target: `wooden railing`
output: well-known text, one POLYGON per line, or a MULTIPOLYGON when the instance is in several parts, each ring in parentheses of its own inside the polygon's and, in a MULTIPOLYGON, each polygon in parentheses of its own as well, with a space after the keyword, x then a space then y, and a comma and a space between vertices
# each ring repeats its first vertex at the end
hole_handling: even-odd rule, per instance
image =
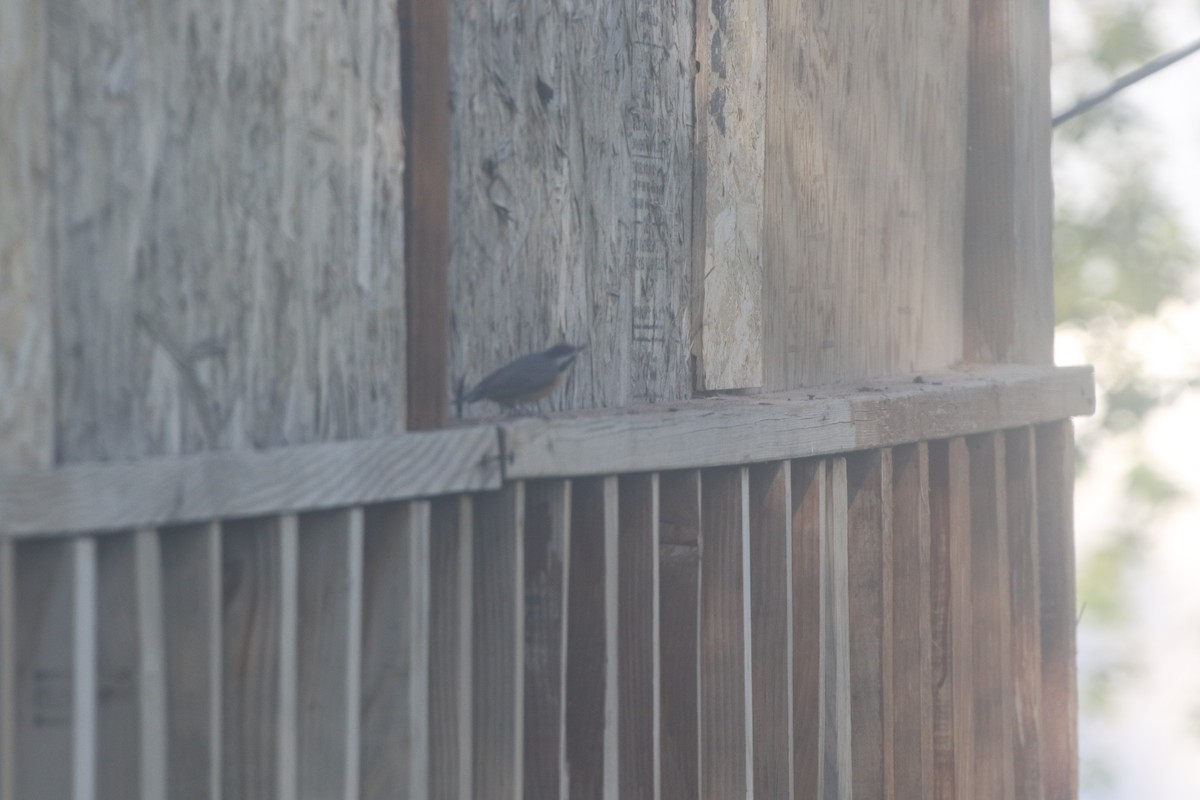
POLYGON ((627 798, 1071 797, 1074 791, 1074 599, 1071 531, 1072 415, 1090 412, 1094 400, 1087 369, 1013 368, 882 380, 846 389, 701 401, 632 412, 535 419, 360 442, 0 476, 0 799, 56 797, 627 798))

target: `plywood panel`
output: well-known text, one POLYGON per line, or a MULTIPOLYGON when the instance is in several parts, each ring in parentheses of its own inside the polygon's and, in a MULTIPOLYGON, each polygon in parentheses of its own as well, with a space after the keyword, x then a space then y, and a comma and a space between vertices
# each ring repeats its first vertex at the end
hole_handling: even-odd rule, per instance
POLYGON ((691 264, 693 4, 679 1, 626 0, 560 12, 530 0, 489 8, 470 0, 451 0, 452 97, 451 196, 452 259, 450 280, 451 375, 471 384, 514 357, 564 341, 591 344, 563 389, 542 406, 564 409, 681 398, 690 393, 688 288, 691 264))
POLYGON ((961 357, 963 201, 966 142, 967 0, 911 0, 902 3, 820 2, 773 4, 767 55, 766 160, 763 221, 765 386, 774 389, 946 366, 961 357))
POLYGON ((566 782, 566 675, 571 496, 570 481, 533 481, 526 485, 525 524, 522 543, 525 567, 524 710, 524 789, 526 797, 558 798, 564 795, 566 782))
POLYGON ((699 796, 698 630, 700 559, 700 472, 692 470, 660 474, 659 618, 661 779, 661 797, 665 800, 691 800, 699 796))
POLYGON ((258 447, 369 436, 403 427, 405 374, 403 190, 397 14, 395 4, 381 0, 347 5, 327 0, 301 0, 288 6, 189 2, 137 10, 117 2, 69 4, 49 17, 48 48, 54 302, 57 453, 60 461, 105 460, 223 448, 258 447))

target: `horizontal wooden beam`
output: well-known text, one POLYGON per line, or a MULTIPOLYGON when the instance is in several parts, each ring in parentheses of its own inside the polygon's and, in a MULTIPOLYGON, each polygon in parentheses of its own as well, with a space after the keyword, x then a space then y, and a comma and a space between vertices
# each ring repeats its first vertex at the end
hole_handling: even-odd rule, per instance
POLYGON ((503 423, 506 479, 515 479, 709 467, 833 454, 998 430, 1092 413, 1096 401, 1091 367, 1039 367, 1004 365, 965 371, 901 376, 834 387, 801 389, 778 393, 716 398, 613 412, 589 412, 549 419, 529 418, 503 423))
POLYGON ((366 440, 299 446, 259 452, 226 452, 174 458, 155 458, 130 463, 85 465, 0 475, 0 537, 124 530, 170 524, 338 507, 501 487, 500 447, 496 428, 488 426, 390 436, 366 440))

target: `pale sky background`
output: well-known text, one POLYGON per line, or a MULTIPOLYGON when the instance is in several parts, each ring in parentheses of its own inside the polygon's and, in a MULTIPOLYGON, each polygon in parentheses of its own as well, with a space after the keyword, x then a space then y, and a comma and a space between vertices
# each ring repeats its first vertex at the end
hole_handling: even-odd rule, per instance
MULTIPOLYGON (((1146 532, 1146 548, 1132 574, 1129 619, 1118 628, 1090 624, 1085 608, 1078 633, 1080 684, 1105 666, 1129 665, 1108 710, 1096 713, 1080 705, 1081 797, 1087 800, 1197 800, 1200 796, 1200 391, 1194 389, 1152 414, 1140 439, 1113 437, 1098 446, 1076 489, 1077 564, 1108 542, 1113 520, 1123 513, 1120 492, 1127 467, 1137 451, 1189 495, 1146 532)), ((1194 244, 1200 245, 1200 53, 1118 95, 1120 101, 1143 116, 1137 134, 1158 159, 1157 185, 1175 204, 1194 244)), ((1129 343, 1153 375, 1200 379, 1200 263, 1185 297, 1168 303, 1157 320, 1137 325, 1129 343)), ((1164 52, 1200 39, 1200 0, 1157 0, 1150 16, 1164 46, 1164 52)), ((1056 159, 1056 192, 1064 198, 1085 200, 1098 181, 1087 158, 1056 159)), ((1079 37, 1081 10, 1098 6, 1097 0, 1054 0, 1051 6, 1056 37, 1079 37)), ((1078 332, 1060 332, 1056 349, 1060 365, 1086 361, 1078 332)), ((1055 76, 1055 111, 1065 109, 1083 90, 1079 76, 1055 76)), ((1087 430, 1093 421, 1077 420, 1077 430, 1087 430)), ((1106 376, 1101 368, 1096 378, 1103 389, 1106 376)))

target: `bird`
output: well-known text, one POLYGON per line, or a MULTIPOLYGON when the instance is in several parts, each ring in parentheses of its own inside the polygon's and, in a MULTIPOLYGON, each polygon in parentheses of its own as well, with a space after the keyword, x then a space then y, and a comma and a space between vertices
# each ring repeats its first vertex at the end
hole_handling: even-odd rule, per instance
POLYGON ((561 342, 543 351, 524 355, 499 368, 484 378, 466 394, 462 395, 461 386, 456 404, 460 418, 463 404, 469 404, 482 400, 491 401, 508 410, 522 404, 537 401, 553 392, 569 373, 579 353, 586 349, 587 345, 577 346, 561 342))

